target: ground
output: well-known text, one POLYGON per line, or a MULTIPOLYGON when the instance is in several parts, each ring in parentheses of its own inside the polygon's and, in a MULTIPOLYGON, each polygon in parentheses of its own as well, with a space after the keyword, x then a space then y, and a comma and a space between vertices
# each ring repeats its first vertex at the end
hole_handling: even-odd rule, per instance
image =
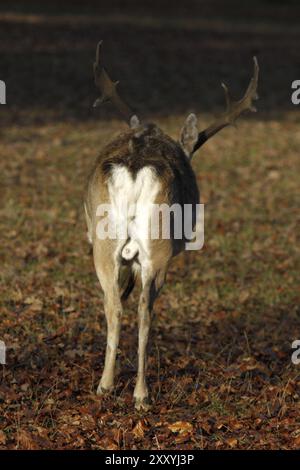
POLYGON ((299 110, 290 103, 291 81, 300 78, 295 71, 299 60, 299 32, 296 27, 296 2, 290 2, 288 11, 275 2, 253 2, 253 15, 236 9, 230 18, 223 6, 218 17, 208 1, 196 16, 188 8, 177 15, 150 16, 147 8, 120 14, 117 7, 94 18, 91 10, 61 14, 51 10, 48 16, 37 10, 1 8, 0 78, 7 81, 8 107, 1 106, 0 161, 2 203, 1 216, 0 338, 7 344, 7 364, 0 369, 0 448, 17 449, 294 449, 300 447, 299 407, 300 367, 291 362, 293 340, 300 339, 299 278, 299 143, 299 110), (116 389, 111 398, 95 396, 104 361, 106 327, 103 311, 103 298, 94 270, 86 233, 82 203, 83 189, 87 175, 100 148, 126 126, 110 106, 93 113, 89 106, 97 96, 90 74, 95 43, 105 37, 105 58, 121 84, 125 97, 176 139, 187 111, 196 110, 202 128, 208 124, 223 105, 219 82, 225 79, 236 96, 243 91, 251 74, 251 55, 257 54, 261 65, 259 113, 241 118, 237 128, 227 128, 202 147, 193 160, 205 209, 205 248, 175 258, 165 286, 156 304, 151 340, 148 374, 152 400, 152 411, 142 414, 134 411, 132 395, 135 381, 137 344, 137 288, 125 308, 118 359, 119 367, 116 389))

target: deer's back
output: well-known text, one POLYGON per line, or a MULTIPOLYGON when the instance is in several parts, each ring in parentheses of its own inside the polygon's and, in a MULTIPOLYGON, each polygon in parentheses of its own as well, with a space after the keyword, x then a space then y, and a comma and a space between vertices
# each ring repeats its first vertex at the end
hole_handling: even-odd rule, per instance
MULTIPOLYGON (((151 170, 153 176, 160 184, 160 190, 157 196, 158 202, 188 204, 195 204, 199 202, 199 194, 195 177, 189 161, 179 145, 153 124, 149 124, 122 134, 104 148, 98 157, 89 178, 87 188, 87 204, 91 211, 93 202, 98 204, 109 200, 109 184, 116 169, 125 169, 134 182, 138 179, 139 175, 147 169, 151 170)), ((126 190, 126 183, 124 179, 124 195, 126 190)))

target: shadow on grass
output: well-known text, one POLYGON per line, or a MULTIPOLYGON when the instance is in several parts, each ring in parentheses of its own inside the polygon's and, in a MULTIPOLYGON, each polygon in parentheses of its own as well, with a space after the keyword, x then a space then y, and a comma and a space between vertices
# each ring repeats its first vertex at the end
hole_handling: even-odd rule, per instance
POLYGON ((7 107, 1 110, 1 123, 41 123, 58 119, 75 120, 102 118, 116 116, 116 112, 109 106, 97 111, 92 110, 91 106, 97 94, 93 83, 92 70, 95 46, 100 38, 105 40, 104 61, 114 79, 119 79, 121 93, 135 109, 149 117, 154 114, 168 115, 193 110, 207 113, 224 107, 224 99, 219 82, 225 81, 237 98, 244 91, 252 72, 252 55, 257 54, 261 67, 259 90, 261 99, 259 106, 260 113, 269 112, 296 111, 291 102, 291 82, 297 78, 297 68, 299 64, 300 33, 293 21, 299 8, 293 3, 281 6, 274 2, 271 15, 268 2, 254 2, 254 8, 247 13, 241 5, 232 0, 225 8, 218 1, 209 7, 209 2, 193 3, 191 8, 183 7, 171 11, 163 4, 151 13, 150 2, 144 2, 139 9, 134 1, 125 9, 120 8, 119 2, 107 2, 99 9, 94 2, 88 2, 81 7, 75 2, 61 11, 61 5, 44 3, 43 9, 33 2, 30 8, 19 2, 19 9, 2 5, 0 16, 0 72, 7 85, 7 107))

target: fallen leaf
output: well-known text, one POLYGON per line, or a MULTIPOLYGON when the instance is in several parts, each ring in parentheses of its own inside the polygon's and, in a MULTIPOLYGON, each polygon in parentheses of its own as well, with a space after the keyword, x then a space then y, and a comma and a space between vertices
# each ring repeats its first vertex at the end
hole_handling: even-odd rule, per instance
POLYGON ((298 449, 300 449, 300 436, 298 436, 298 437, 294 439, 294 446, 298 449))
POLYGON ((178 421, 174 423, 167 426, 170 431, 174 433, 180 433, 178 434, 185 433, 192 433, 193 429, 193 425, 191 423, 183 421, 178 421))
POLYGON ((0 445, 5 445, 6 443, 6 437, 5 433, 1 430, 0 431, 0 445))
POLYGON ((20 430, 18 434, 18 438, 19 448, 26 450, 37 450, 39 447, 35 442, 32 437, 28 432, 24 430, 20 430))
POLYGON ((238 441, 236 438, 230 438, 226 440, 226 443, 232 448, 233 448, 237 447, 238 441))
POLYGON ((132 432, 136 438, 143 438, 146 430, 147 430, 147 425, 145 421, 146 420, 141 420, 137 422, 137 423, 134 427, 132 431, 132 432))

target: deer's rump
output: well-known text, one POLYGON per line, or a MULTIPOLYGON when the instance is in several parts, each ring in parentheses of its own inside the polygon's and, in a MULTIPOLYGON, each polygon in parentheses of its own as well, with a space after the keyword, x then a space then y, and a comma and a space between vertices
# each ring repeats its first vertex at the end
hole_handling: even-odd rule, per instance
POLYGON ((111 208, 112 223, 114 224, 118 239, 125 241, 121 249, 121 255, 123 259, 129 260, 139 256, 150 257, 149 248, 151 220, 153 209, 161 190, 161 184, 152 167, 148 166, 141 168, 134 178, 126 166, 120 165, 115 165, 112 170, 111 175, 108 181, 108 191, 111 208))

